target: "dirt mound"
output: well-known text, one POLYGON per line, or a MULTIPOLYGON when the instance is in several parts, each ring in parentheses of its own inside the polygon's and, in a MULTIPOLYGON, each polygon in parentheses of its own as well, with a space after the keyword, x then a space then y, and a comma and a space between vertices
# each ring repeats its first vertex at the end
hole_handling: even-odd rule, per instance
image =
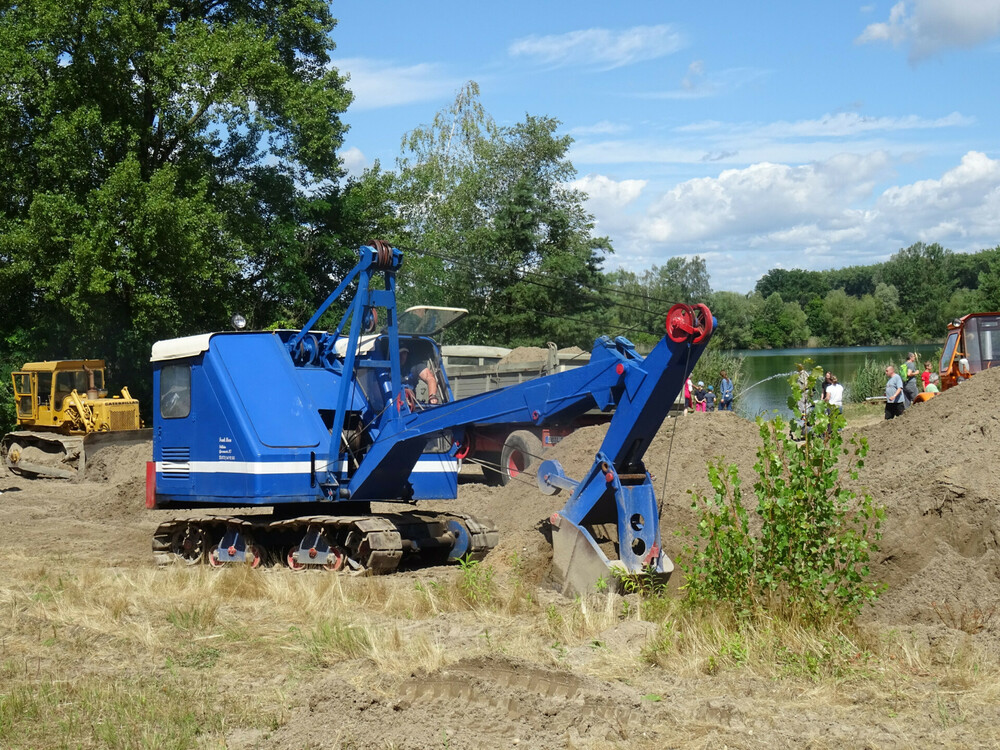
POLYGON ((517 347, 500 360, 500 364, 517 364, 533 362, 546 362, 548 357, 548 349, 541 347, 526 347, 517 347))
MULTIPOLYGON (((1000 475, 997 471, 1000 445, 1000 372, 987 371, 923 404, 913 405, 902 417, 873 425, 860 432, 868 439, 870 451, 858 482, 886 509, 885 533, 876 574, 890 586, 874 610, 878 620, 896 623, 936 623, 948 620, 948 610, 971 618, 1000 608, 1000 559, 997 548, 1000 531, 1000 475)), ((995 625, 987 622, 982 629, 1000 628, 1000 617, 995 625)))
POLYGON ((558 354, 560 358, 564 360, 568 358, 584 362, 588 361, 591 352, 578 347, 574 346, 559 349, 558 354))
MULTIPOLYGON (((1000 373, 986 372, 926 403, 909 408, 900 419, 878 422, 855 432, 868 440, 870 450, 855 489, 870 493, 886 510, 883 538, 873 573, 889 587, 868 616, 892 625, 943 624, 1000 635, 1000 471, 1000 396, 1000 373)), ((691 493, 710 492, 705 463, 719 458, 738 464, 745 488, 756 478, 753 469, 760 441, 757 426, 730 413, 707 413, 666 420, 644 458, 662 504, 661 537, 667 554, 676 557, 681 543, 674 532, 692 525, 691 493)), ((531 571, 546 568, 551 554, 545 535, 547 517, 564 505, 567 495, 544 496, 528 477, 502 488, 463 494, 462 509, 491 517, 501 529, 501 542, 490 560, 503 569, 515 552, 531 571)), ((570 477, 581 478, 589 468, 606 429, 599 426, 576 431, 546 454, 559 460, 570 477)))
POLYGON ((87 466, 85 480, 89 482, 98 482, 120 484, 138 479, 142 480, 145 476, 146 464, 152 457, 152 443, 148 441, 128 444, 104 446, 89 456, 87 466))

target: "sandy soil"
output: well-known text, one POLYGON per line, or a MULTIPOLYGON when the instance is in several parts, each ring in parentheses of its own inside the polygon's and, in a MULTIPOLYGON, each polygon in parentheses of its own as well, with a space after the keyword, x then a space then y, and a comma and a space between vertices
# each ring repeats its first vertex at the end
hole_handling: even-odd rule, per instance
MULTIPOLYGON (((568 655, 555 666, 504 657, 461 657, 461 643, 482 637, 473 619, 451 618, 421 626, 442 628, 438 638, 456 645, 456 660, 434 674, 414 674, 402 683, 386 686, 372 665, 337 665, 296 695, 288 722, 266 738, 233 736, 230 747, 461 747, 600 748, 608 745, 638 747, 1000 747, 1000 709, 989 707, 956 722, 941 722, 941 707, 956 695, 937 675, 914 675, 910 689, 925 697, 904 719, 893 719, 892 696, 852 682, 816 696, 805 681, 798 693, 737 672, 681 678, 639 662, 638 653, 651 634, 649 623, 626 621, 602 635, 603 648, 634 657, 632 673, 616 679, 596 676, 595 659, 601 658, 589 644, 568 644, 568 655)), ((889 422, 878 420, 856 431, 871 447, 857 485, 886 507, 885 533, 875 571, 889 589, 862 619, 887 637, 903 632, 944 652, 965 648, 1000 655, 1000 560, 1000 408, 1000 373, 986 372, 889 422), (977 628, 962 627, 978 617, 977 628)), ((150 447, 107 448, 92 459, 83 482, 32 481, 0 473, 0 544, 5 548, 46 550, 51 558, 83 566, 151 566, 150 536, 162 513, 144 510, 144 467, 150 447)), ((709 413, 667 420, 646 458, 663 504, 661 529, 668 554, 678 551, 675 530, 692 523, 690 491, 708 491, 705 462, 719 457, 737 463, 748 485, 759 440, 756 426, 730 413, 709 413)), ((473 480, 461 485, 458 508, 495 519, 503 540, 486 561, 500 569, 516 550, 543 598, 549 554, 543 522, 565 500, 543 495, 528 481, 492 489, 473 480)), ((604 431, 594 427, 576 432, 550 451, 573 477, 588 467, 604 431)), ((394 585, 413 587, 413 577, 402 573, 394 585)))

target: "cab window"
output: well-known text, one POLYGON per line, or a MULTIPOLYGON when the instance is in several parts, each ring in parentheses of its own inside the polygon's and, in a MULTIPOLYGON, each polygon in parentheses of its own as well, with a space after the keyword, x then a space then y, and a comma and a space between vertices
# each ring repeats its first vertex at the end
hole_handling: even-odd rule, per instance
POLYGON ((80 370, 78 371, 60 371, 56 373, 55 385, 55 408, 61 408, 62 401, 74 390, 81 394, 86 393, 89 383, 89 379, 86 372, 80 370))
POLYGON ((40 406, 51 406, 50 402, 52 391, 53 373, 49 372, 43 372, 38 374, 38 391, 37 398, 40 406))
POLYGON ((186 418, 190 413, 191 407, 191 370, 189 365, 169 365, 162 368, 160 375, 159 399, 161 416, 166 419, 186 418))
POLYGON ((939 367, 939 372, 944 373, 950 366, 956 347, 959 335, 959 331, 954 331, 949 335, 945 345, 939 367))

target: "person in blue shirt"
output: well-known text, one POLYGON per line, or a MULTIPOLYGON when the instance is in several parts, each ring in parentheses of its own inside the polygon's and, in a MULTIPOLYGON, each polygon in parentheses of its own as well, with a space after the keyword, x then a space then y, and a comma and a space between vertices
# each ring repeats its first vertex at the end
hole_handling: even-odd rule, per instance
POLYGON ((719 410, 722 411, 728 410, 732 412, 733 408, 732 403, 734 395, 734 387, 733 382, 727 377, 727 372, 723 370, 720 373, 721 379, 719 397, 719 410))
POLYGON ((889 365, 885 370, 887 381, 885 389, 886 400, 885 413, 885 420, 892 419, 903 414, 905 407, 905 403, 903 389, 903 382, 893 366, 889 365))

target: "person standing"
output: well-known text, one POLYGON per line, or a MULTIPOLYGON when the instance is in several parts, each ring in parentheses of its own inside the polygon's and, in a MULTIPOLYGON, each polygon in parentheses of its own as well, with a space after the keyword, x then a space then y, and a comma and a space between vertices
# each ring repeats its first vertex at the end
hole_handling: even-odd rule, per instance
POLYGON ((704 386, 704 382, 699 380, 693 391, 693 399, 696 412, 706 412, 706 402, 704 386))
POLYGON ((931 373, 928 384, 925 388, 925 393, 935 393, 935 394, 940 392, 939 383, 939 377, 938 373, 931 373))
POLYGON ((839 384, 837 376, 830 374, 830 383, 827 387, 826 392, 826 399, 831 406, 835 406, 843 414, 843 399, 844 389, 843 385, 839 384))
POLYGON ((712 384, 707 386, 707 392, 705 393, 706 407, 707 412, 713 412, 716 410, 715 401, 716 398, 712 384))
POLYGON ((683 393, 684 397, 685 405, 684 413, 686 414, 692 409, 692 381, 689 376, 685 381, 683 393))
POLYGON ((918 366, 916 361, 917 357, 916 353, 910 353, 905 364, 905 370, 902 374, 902 378, 905 382, 903 388, 904 392, 905 408, 908 408, 913 402, 919 392, 919 388, 917 384, 917 378, 919 373, 918 366))
POLYGON ((893 366, 889 365, 885 370, 887 381, 885 388, 886 401, 885 412, 885 420, 892 419, 902 414, 905 408, 905 404, 903 392, 903 382, 893 366))
POLYGON ((732 380, 729 379, 725 370, 720 372, 721 379, 719 397, 720 399, 718 407, 720 411, 733 410, 732 402, 734 395, 734 386, 732 380))
POLYGON ((931 380, 932 370, 932 362, 926 361, 924 366, 924 370, 921 374, 922 384, 925 392, 931 380))
POLYGON ((821 387, 821 401, 828 401, 827 391, 829 387, 832 382, 832 374, 830 371, 826 371, 824 377, 821 387))

